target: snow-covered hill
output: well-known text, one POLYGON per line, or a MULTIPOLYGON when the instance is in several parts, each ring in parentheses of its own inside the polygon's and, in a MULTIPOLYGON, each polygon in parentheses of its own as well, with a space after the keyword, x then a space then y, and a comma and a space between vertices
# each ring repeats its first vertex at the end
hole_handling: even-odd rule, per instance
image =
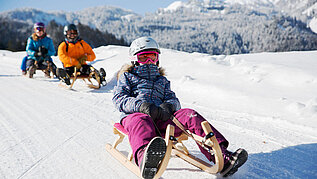
MULTIPOLYGON (((188 53, 166 49, 162 49, 161 65, 165 68, 172 87, 184 108, 189 107, 197 110, 212 124, 223 133, 230 142, 229 150, 234 150, 239 147, 245 148, 249 153, 249 161, 231 178, 317 178, 317 70, 317 51, 277 53, 262 53, 242 55, 220 56, 214 56, 198 53, 188 53)), ((136 176, 127 170, 118 162, 113 159, 105 150, 105 143, 112 143, 115 137, 112 133, 111 121, 118 121, 119 115, 111 101, 113 89, 116 83, 115 75, 117 71, 124 63, 128 63, 128 47, 106 46, 94 49, 97 59, 91 64, 97 68, 104 67, 107 72, 108 85, 98 90, 90 90, 80 82, 76 82, 73 90, 67 90, 58 86, 58 80, 44 78, 42 72, 37 72, 34 79, 29 79, 20 75, 19 67, 25 52, 18 52, 0 51, 0 92, 1 96, 0 107, 0 178, 109 178, 136 178, 136 176)), ((205 173, 177 158, 172 157, 163 178, 216 178, 220 177, 205 173)), ((193 142, 188 142, 189 149, 199 157, 203 157, 193 142)), ((128 141, 126 140, 120 150, 128 150, 128 141)), ((55 63, 61 68, 61 64, 57 57, 53 57, 55 63)))

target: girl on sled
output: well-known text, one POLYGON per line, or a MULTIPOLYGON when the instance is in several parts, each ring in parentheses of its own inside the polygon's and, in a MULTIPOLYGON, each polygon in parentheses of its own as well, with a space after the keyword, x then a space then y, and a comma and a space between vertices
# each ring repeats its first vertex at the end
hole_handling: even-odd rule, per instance
MULTIPOLYGON (((113 102, 122 114, 120 123, 129 134, 128 137, 132 149, 135 162, 140 168, 141 174, 143 178, 153 178, 155 174, 150 171, 154 168, 157 168, 164 157, 166 150, 165 140, 160 136, 164 136, 167 125, 170 124, 175 126, 175 137, 180 136, 183 131, 172 122, 171 117, 175 116, 184 127, 192 133, 204 137, 205 135, 200 122, 206 121, 199 113, 192 109, 182 109, 179 101, 175 94, 170 87, 170 81, 165 77, 163 68, 159 67, 159 55, 161 52, 156 41, 149 37, 141 37, 132 42, 129 49, 129 54, 131 58, 131 65, 127 65, 122 68, 118 74, 118 80, 117 85, 114 91, 113 102)), ((234 173, 246 162, 248 155, 246 150, 240 148, 234 152, 227 151, 229 143, 222 134, 210 125, 222 150, 224 161, 224 165, 223 169, 220 173, 224 176, 228 176, 234 173)), ((214 161, 214 157, 204 148, 198 145, 202 153, 206 156, 209 161, 214 161)))

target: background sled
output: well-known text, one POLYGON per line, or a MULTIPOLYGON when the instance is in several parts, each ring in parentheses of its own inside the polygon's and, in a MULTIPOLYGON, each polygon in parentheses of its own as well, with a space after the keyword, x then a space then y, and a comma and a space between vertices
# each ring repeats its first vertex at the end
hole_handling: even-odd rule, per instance
POLYGON ((39 70, 44 71, 42 72, 46 75, 44 76, 50 78, 54 78, 54 76, 53 69, 49 61, 47 61, 47 68, 45 69, 38 69, 38 61, 35 61, 34 63, 27 72, 27 76, 30 78, 33 78, 34 74, 36 74, 36 71, 39 70))
POLYGON ((91 71, 89 75, 83 75, 78 71, 76 67, 74 67, 74 72, 72 76, 70 77, 71 83, 69 86, 65 86, 67 85, 61 83, 60 85, 70 89, 72 89, 72 88, 74 84, 77 79, 82 79, 89 88, 95 89, 99 89, 101 86, 101 82, 100 77, 98 73, 93 67, 90 67, 91 71), (97 84, 95 84, 92 82, 95 81, 96 81, 97 84), (93 78, 93 81, 92 80, 93 78))
MULTIPOLYGON (((213 174, 219 173, 222 169, 224 163, 221 149, 218 142, 213 134, 213 132, 208 122, 206 121, 201 123, 202 126, 207 137, 204 138, 188 132, 186 134, 184 133, 180 136, 176 138, 174 136, 174 126, 168 125, 166 132, 165 139, 167 146, 167 150, 164 159, 163 159, 158 171, 154 178, 159 178, 164 172, 167 167, 171 154, 172 153, 193 165, 201 169, 206 172, 213 174), (213 165, 202 160, 190 154, 185 146, 182 142, 183 141, 188 139, 187 134, 190 134, 194 139, 197 142, 206 147, 212 148, 212 153, 215 158, 215 164, 213 165)), ((133 162, 133 155, 131 151, 127 157, 121 152, 117 148, 118 144, 120 144, 128 133, 119 122, 113 125, 113 131, 118 137, 113 144, 106 144, 106 150, 115 158, 136 175, 141 178, 140 171, 139 167, 133 162)))

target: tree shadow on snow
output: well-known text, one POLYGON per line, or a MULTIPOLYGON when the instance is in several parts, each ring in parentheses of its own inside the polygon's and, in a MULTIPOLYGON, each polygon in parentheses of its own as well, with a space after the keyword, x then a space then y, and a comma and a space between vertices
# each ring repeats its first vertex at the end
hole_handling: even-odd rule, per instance
POLYGON ((231 177, 234 178, 295 178, 317 178, 317 142, 312 144, 305 144, 294 146, 284 148, 270 153, 266 153, 250 154, 247 162, 236 174, 231 177))

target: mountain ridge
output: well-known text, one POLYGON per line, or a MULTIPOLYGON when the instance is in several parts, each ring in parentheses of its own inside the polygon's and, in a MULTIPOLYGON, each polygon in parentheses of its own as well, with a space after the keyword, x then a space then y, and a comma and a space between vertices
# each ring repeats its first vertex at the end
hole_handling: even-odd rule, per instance
POLYGON ((53 19, 59 24, 74 23, 81 23, 105 32, 106 31, 113 34, 117 37, 123 37, 129 43, 134 39, 141 36, 151 36, 157 40, 162 47, 191 52, 195 51, 212 54, 228 54, 270 51, 311 50, 317 49, 316 34, 310 29, 306 27, 308 24, 314 27, 315 7, 312 0, 305 0, 299 6, 301 10, 297 14, 301 14, 294 17, 287 15, 286 11, 280 10, 279 3, 290 2, 285 6, 290 7, 293 2, 300 2, 297 0, 263 0, 256 4, 252 1, 245 0, 241 1, 233 0, 222 1, 198 0, 190 0, 187 2, 176 1, 169 6, 173 11, 167 10, 163 8, 159 9, 154 13, 147 13, 143 16, 128 10, 122 8, 110 6, 104 6, 88 8, 81 11, 71 12, 53 12, 47 13, 43 11, 36 10, 27 13, 22 10, 17 10, 4 13, 0 13, 0 17, 4 17, 16 21, 25 21, 30 24, 39 21, 43 21, 47 23, 53 19), (302 15, 301 11, 307 7, 311 8, 309 13, 302 15))

